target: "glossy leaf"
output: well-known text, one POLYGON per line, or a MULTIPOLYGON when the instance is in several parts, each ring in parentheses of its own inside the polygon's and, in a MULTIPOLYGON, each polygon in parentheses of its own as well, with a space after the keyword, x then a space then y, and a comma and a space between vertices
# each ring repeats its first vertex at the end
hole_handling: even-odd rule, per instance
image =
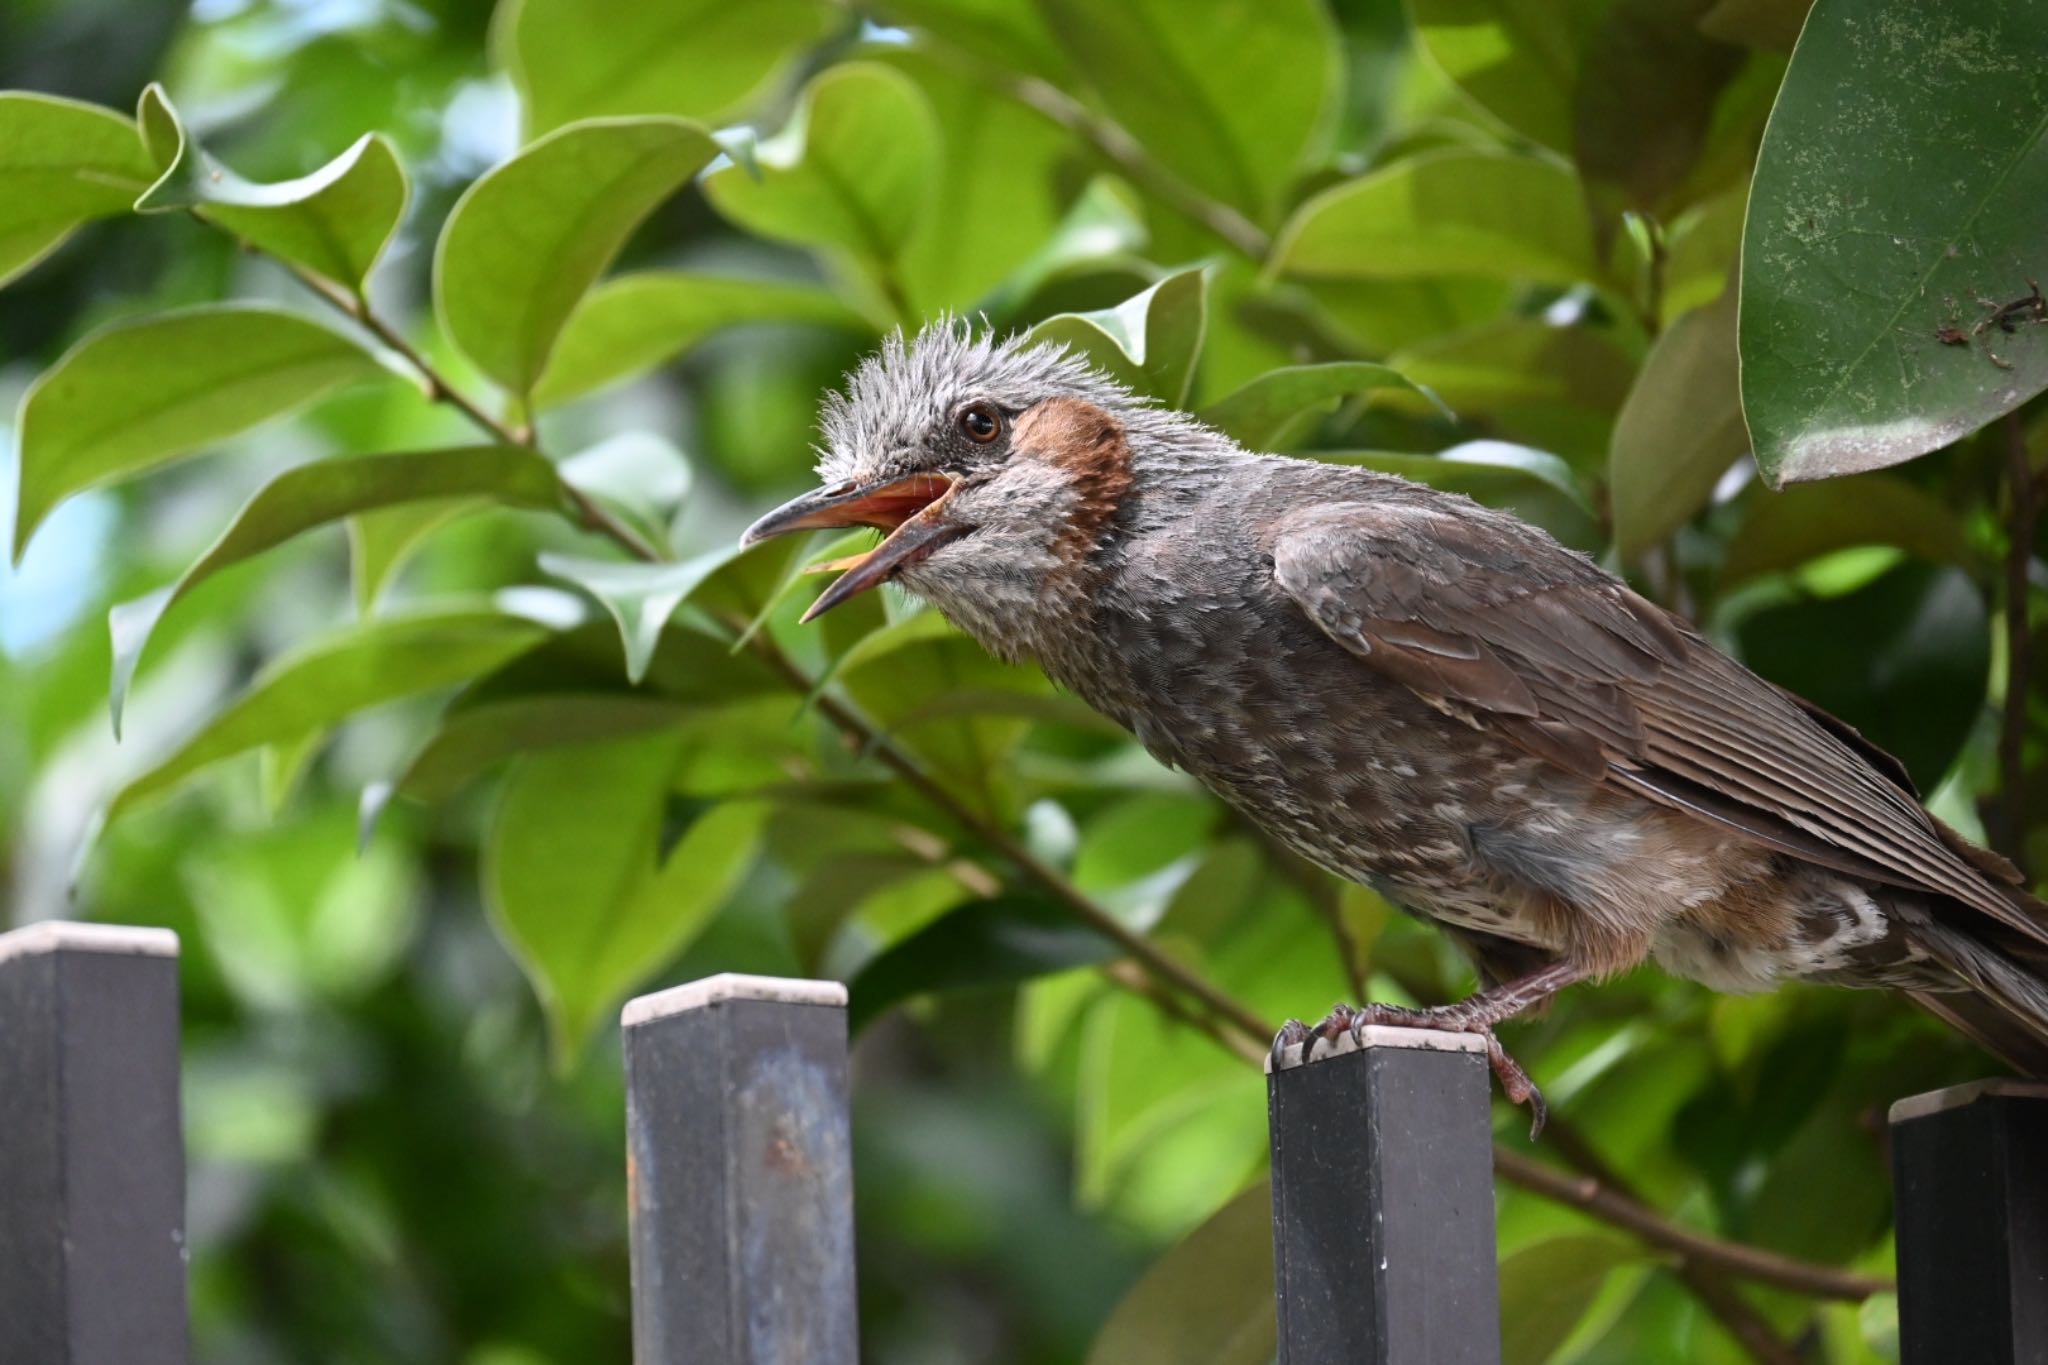
POLYGON ((1770 607, 1744 619, 1736 631, 1744 660, 1758 672, 1853 725, 1875 744, 1898 756, 1923 791, 1935 789, 1980 716, 1991 664, 1989 619, 1983 599, 1964 571, 1908 561, 1851 593, 1770 607), (1838 641, 1854 641, 1853 651, 1833 646, 1838 641))
POLYGON ((1269 1365, 1277 1346, 1277 1323, 1273 1296, 1272 1193, 1269 1181, 1261 1181, 1242 1192, 1158 1259, 1119 1303, 1090 1349, 1087 1365, 1269 1365))
POLYGON ((303 465, 278 476, 254 495, 223 534, 171 586, 113 607, 108 618, 114 654, 110 706, 117 736, 129 683, 151 636, 164 613, 193 588, 217 572, 281 544, 303 532, 371 509, 453 497, 486 497, 507 505, 544 509, 560 505, 563 494, 553 467, 534 452, 514 447, 485 446, 331 459, 303 465))
POLYGON ((939 155, 938 136, 928 104, 912 82, 893 68, 868 61, 832 67, 808 84, 797 109, 781 132, 757 145, 758 178, 736 164, 707 177, 704 190, 718 211, 745 230, 775 239, 847 251, 872 269, 885 270, 905 245, 924 213, 939 155))
POLYGON ((429 741, 413 754, 395 780, 377 794, 377 806, 393 794, 429 804, 444 801, 492 767, 517 755, 560 747, 586 745, 671 729, 688 713, 685 705, 669 698, 621 692, 554 692, 514 697, 453 709, 429 741))
POLYGON ((480 510, 489 504, 476 499, 460 498, 406 503, 356 514, 348 520, 352 593, 360 616, 370 615, 401 570, 438 530, 472 511, 480 510))
POLYGON ((1416 38, 1432 60, 1463 93, 1510 129, 1565 154, 1572 150, 1572 108, 1579 85, 1579 47, 1604 6, 1601 0, 1408 0, 1416 38))
POLYGON ((539 410, 587 395, 681 356, 718 331, 734 325, 791 322, 855 328, 863 326, 857 315, 819 286, 782 280, 752 279, 677 271, 648 271, 603 281, 585 296, 563 326, 532 399, 539 410))
POLYGON ((848 1028, 856 1032, 889 1008, 912 997, 936 992, 1007 985, 1115 957, 1118 948, 1061 907, 1037 900, 1008 898, 961 905, 872 958, 850 984, 848 1028))
POLYGON ((1748 451, 1748 433, 1741 416, 1736 345, 1735 293, 1732 289, 1708 307, 1686 315, 1658 338, 1614 424, 1608 467, 1612 522, 1617 553, 1629 560, 1662 541, 1704 507, 1723 474, 1748 451))
POLYGON ((388 138, 368 133, 320 169, 300 178, 275 184, 250 183, 221 164, 192 140, 160 85, 151 84, 140 99, 137 122, 162 173, 134 205, 141 213, 194 209, 258 249, 305 268, 358 294, 404 215, 410 192, 405 172, 388 138))
POLYGON ((1440 275, 1515 280, 1559 286, 1602 280, 1606 273, 1594 255, 1592 228, 1576 177, 1553 162, 1498 153, 1446 151, 1402 161, 1318 194, 1294 212, 1273 251, 1273 270, 1302 279, 1414 279, 1440 275))
POLYGON ((766 808, 743 804, 714 806, 695 816, 672 846, 665 846, 666 793, 683 741, 642 735, 606 743, 553 750, 520 759, 507 779, 483 852, 483 894, 493 921, 529 976, 547 1012, 557 1069, 567 1069, 597 1027, 626 994, 687 944, 718 911, 753 858, 766 808))
POLYGON ((541 135, 573 120, 622 115, 666 115, 708 119, 734 111, 771 84, 833 22, 830 7, 815 0, 749 0, 744 5, 702 0, 647 5, 636 0, 514 0, 494 19, 496 56, 510 70, 521 95, 529 136, 541 135))
POLYGON ((292 313, 248 305, 218 305, 117 322, 85 337, 27 390, 20 411, 20 479, 14 547, 17 559, 42 520, 64 497, 139 474, 284 414, 345 385, 381 373, 377 361, 353 341, 292 313))
MULTIPOLYGON (((1633 385, 1636 364, 1631 355, 1604 332, 1588 327, 1556 327, 1536 319, 1509 318, 1422 341, 1389 357, 1389 364, 1449 405, 1460 417, 1506 439, 1553 451, 1580 469, 1605 463, 1614 416, 1633 385)), ((1421 397, 1392 390, 1378 400, 1384 407, 1421 416, 1432 410, 1421 397)))
POLYGON ((885 0, 880 9, 891 18, 930 34, 986 66, 1034 75, 1060 87, 1071 86, 1074 78, 1072 69, 1036 0, 885 0))
POLYGON ((406 696, 460 684, 498 666, 544 639, 546 629, 526 619, 493 612, 448 611, 389 618, 329 634, 264 669, 243 693, 170 754, 123 789, 109 806, 109 820, 139 802, 168 790, 205 766, 262 745, 291 743, 359 711, 406 696))
POLYGON ((1521 1249, 1504 1260, 1500 1268, 1500 1303, 1504 1365, 1546 1365, 1570 1336, 1616 1270, 1644 1259, 1641 1247, 1610 1237, 1568 1234, 1521 1249))
POLYGON ((1325 364, 1292 366, 1270 371, 1198 411, 1197 416, 1252 450, 1284 449, 1283 437, 1299 428, 1302 418, 1333 410, 1338 399, 1385 390, 1405 390, 1431 402, 1436 398, 1391 366, 1361 362, 1334 362, 1325 364))
POLYGON ((20 91, 0 92, 0 286, 32 267, 85 222, 125 213, 157 172, 128 120, 110 110, 53 96, 20 91))
POLYGON ((1138 393, 1154 397, 1173 406, 1184 406, 1192 389, 1206 323, 1205 273, 1198 267, 1170 276, 1113 308, 1093 312, 1062 314, 1039 323, 1028 334, 1030 342, 1062 345, 1101 368, 1138 393))
POLYGON ((540 561, 543 571, 588 591, 613 617, 619 627, 624 644, 628 679, 637 684, 645 675, 662 632, 678 607, 709 579, 743 552, 733 544, 676 564, 644 564, 544 554, 540 561))
POLYGON ((567 319, 643 218, 690 179, 717 153, 717 146, 701 128, 678 119, 652 117, 590 121, 564 127, 540 139, 472 185, 452 208, 435 259, 435 306, 450 337, 485 374, 516 394, 527 395, 538 381, 567 319))
POLYGON ((2026 303, 1998 323, 2000 306, 2029 297, 2029 280, 2044 273, 2035 207, 2048 200, 2048 78, 2035 37, 2048 22, 2048 0, 1958 0, 1935 7, 1909 0, 1820 0, 1806 25, 1763 141, 1751 194, 1744 244, 1740 325, 1743 400, 1760 467, 1773 486, 1894 465, 1952 442, 2038 393, 2048 381, 2048 306, 2026 303), (1872 65, 1872 45, 1919 55, 1910 66, 1872 65))

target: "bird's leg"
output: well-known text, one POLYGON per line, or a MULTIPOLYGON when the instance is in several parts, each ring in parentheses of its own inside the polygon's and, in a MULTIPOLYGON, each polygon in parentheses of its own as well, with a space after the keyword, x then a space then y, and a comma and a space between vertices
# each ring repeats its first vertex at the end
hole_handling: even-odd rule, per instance
POLYGON ((1357 1009, 1341 1003, 1312 1028, 1290 1020, 1273 1043, 1275 1058, 1296 1043, 1304 1043, 1303 1060, 1310 1060, 1319 1041, 1332 1044, 1347 1032, 1359 1043, 1364 1028, 1378 1026, 1479 1034, 1485 1038, 1488 1061, 1510 1102, 1531 1106, 1532 1138, 1541 1132, 1547 1112, 1543 1097, 1527 1073, 1504 1049, 1493 1032, 1494 1026, 1533 1008, 1586 975, 1582 968, 1559 961, 1525 977, 1491 986, 1455 1003, 1423 1008, 1371 1003, 1357 1009))

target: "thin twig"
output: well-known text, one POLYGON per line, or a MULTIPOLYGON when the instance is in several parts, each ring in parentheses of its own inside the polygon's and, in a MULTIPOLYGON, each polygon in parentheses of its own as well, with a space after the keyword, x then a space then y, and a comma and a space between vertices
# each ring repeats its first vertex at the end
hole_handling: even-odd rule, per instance
POLYGON ((2028 729, 2031 676, 2030 570, 2039 512, 2037 493, 2022 424, 2016 413, 2008 413, 2000 420, 2006 448, 2009 495, 2004 615, 2006 654, 2005 691, 1998 747, 2000 782, 1995 812, 1996 844, 2025 872, 2026 800, 2025 743, 2028 729))

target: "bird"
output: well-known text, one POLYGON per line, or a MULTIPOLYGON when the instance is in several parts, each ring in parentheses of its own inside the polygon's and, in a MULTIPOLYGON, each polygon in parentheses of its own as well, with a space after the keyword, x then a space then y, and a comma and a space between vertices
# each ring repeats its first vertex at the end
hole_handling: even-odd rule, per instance
POLYGON ((930 605, 1000 660, 1028 662, 1130 733, 1159 761, 1188 774, 1271 838, 1336 876, 1365 885, 1450 935, 1473 960, 1479 985, 1465 1000, 1427 1008, 1342 1004, 1312 1028, 1290 1020, 1274 1045, 1315 1047, 1375 1023, 1479 1033, 1505 1093, 1543 1119, 1542 1094, 1493 1031, 1577 982, 1611 977, 1647 961, 1720 992, 1759 992, 1792 980, 1900 990, 2023 1073, 2048 1078, 2048 905, 2030 895, 2013 865, 1929 814, 1900 763, 1839 720, 1750 671, 1692 625, 1536 527, 1459 495, 1358 467, 1251 451, 1187 414, 1153 402, 1064 348, 947 319, 887 338, 822 405, 817 487, 759 518, 742 543, 818 528, 874 527, 885 535, 872 550, 823 566, 840 572, 804 615, 805 622, 888 580, 930 605))

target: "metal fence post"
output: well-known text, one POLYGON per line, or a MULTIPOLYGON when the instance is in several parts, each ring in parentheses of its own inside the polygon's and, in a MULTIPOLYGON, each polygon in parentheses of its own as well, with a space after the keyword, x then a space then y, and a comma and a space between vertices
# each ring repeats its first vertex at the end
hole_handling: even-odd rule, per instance
POLYGON ((188 1357, 184 1223, 185 1180, 180 1122, 177 939, 169 930, 45 921, 0 935, 0 1361, 39 1365, 183 1365, 188 1357))
POLYGON ((1974 1365, 2048 1365, 2048 1085, 1991 1079, 1897 1101, 1890 1111, 1896 1208, 1901 1360, 1907 1365, 1935 1365, 1966 1361, 1974 1365))
POLYGON ((1362 1046, 1319 1044, 1315 1061, 1304 1066, 1297 1044, 1268 1065, 1280 1365, 1498 1365, 1501 1357, 1490 1120, 1490 1080, 1483 1039, 1476 1035, 1375 1027, 1363 1030, 1362 1046))
POLYGON ((844 986, 837 983, 726 974, 632 1000, 623 1009, 635 1360, 640 1365, 852 1365, 858 1357, 844 986))

